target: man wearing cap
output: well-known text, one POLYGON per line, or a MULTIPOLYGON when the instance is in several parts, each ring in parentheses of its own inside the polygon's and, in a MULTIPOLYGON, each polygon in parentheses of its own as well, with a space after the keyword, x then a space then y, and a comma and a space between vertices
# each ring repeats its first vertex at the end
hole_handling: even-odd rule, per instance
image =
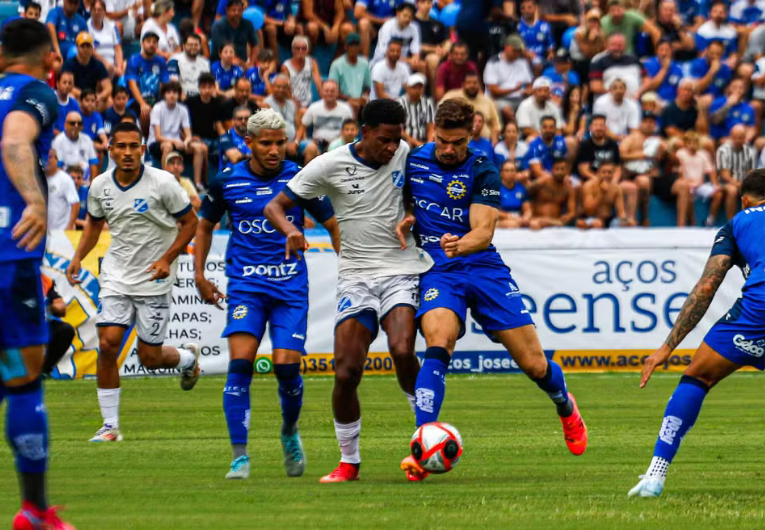
POLYGON ((143 35, 141 43, 141 53, 132 55, 128 61, 126 70, 125 79, 133 100, 130 110, 136 115, 140 117, 141 126, 145 136, 149 131, 150 113, 153 105, 159 99, 160 91, 160 85, 170 81, 165 59, 156 54, 159 39, 158 35, 148 32, 143 35))
POLYGON ((64 62, 62 71, 73 72, 75 87, 72 91, 72 95, 79 100, 82 89, 91 89, 97 93, 97 105, 100 112, 104 111, 110 104, 112 85, 107 69, 102 62, 93 57, 93 38, 87 31, 83 31, 76 37, 77 51, 76 56, 64 62))
POLYGON ((371 49, 371 42, 378 33, 383 24, 395 15, 395 0, 357 0, 355 3, 353 14, 358 21, 358 25, 360 37, 361 54, 368 57, 371 49))
POLYGON ((189 179, 183 177, 182 175, 184 168, 183 156, 178 151, 172 151, 166 155, 163 161, 163 168, 175 176, 176 180, 184 191, 188 194, 191 205, 195 212, 201 207, 201 200, 196 189, 189 179))
POLYGON ((607 38, 616 33, 622 34, 626 40, 626 53, 635 55, 634 45, 638 32, 649 34, 655 46, 657 44, 662 35, 660 30, 654 24, 638 11, 633 9, 625 9, 625 5, 624 0, 609 0, 608 5, 608 14, 601 19, 601 25, 607 38))
POLYGON ((83 31, 87 31, 87 21, 80 15, 76 12, 79 6, 79 0, 64 0, 63 5, 56 7, 49 12, 46 21, 54 49, 61 58, 62 63, 68 58, 70 53, 75 49, 77 36, 83 31))
POLYGON ((484 117, 484 124, 481 136, 484 138, 490 139, 493 145, 497 143, 500 132, 502 128, 500 119, 494 102, 484 94, 481 90, 478 74, 474 71, 467 73, 464 77, 462 88, 451 90, 445 93, 439 103, 454 98, 464 98, 471 104, 476 112, 480 112, 484 117))
POLYGON ((573 70, 570 56, 568 51, 564 48, 559 48, 555 56, 553 65, 548 67, 543 71, 542 76, 547 77, 552 83, 552 91, 558 91, 565 93, 566 89, 571 86, 578 86, 581 82, 579 74, 573 70))
POLYGON ((414 5, 407 2, 400 2, 396 7, 396 16, 383 24, 378 34, 378 39, 374 54, 370 64, 372 68, 379 62, 383 61, 387 55, 388 46, 392 39, 399 39, 401 43, 400 57, 414 70, 423 70, 423 66, 420 61, 421 43, 418 25, 412 23, 415 13, 414 5))
POLYGON ((420 73, 415 73, 409 76, 406 85, 406 94, 397 100, 407 112, 407 118, 403 137, 409 144, 411 148, 419 147, 425 143, 434 141, 435 121, 435 109, 432 99, 425 96, 425 88, 426 80, 424 75, 420 73))
POLYGON ((360 111, 369 99, 372 85, 370 68, 368 60, 360 55, 360 37, 358 33, 350 33, 346 38, 346 52, 331 63, 328 78, 337 82, 339 89, 339 98, 350 105, 357 117, 360 111))
POLYGON ((385 60, 377 63, 372 69, 371 76, 374 88, 374 94, 372 99, 378 99, 382 98, 391 99, 397 99, 401 94, 403 88, 410 75, 410 70, 404 61, 400 61, 402 43, 400 39, 394 38, 389 42, 385 60))
POLYGON ((551 91, 552 83, 547 77, 539 77, 534 82, 532 86, 533 94, 522 101, 516 113, 516 121, 519 129, 529 142, 539 135, 539 127, 542 117, 546 116, 550 116, 555 119, 556 125, 556 129, 560 131, 564 124, 560 107, 551 100, 551 91))
POLYGON ((523 98, 530 94, 533 75, 527 59, 524 55, 524 46, 521 38, 516 35, 512 35, 506 38, 503 51, 489 60, 484 71, 484 82, 489 92, 494 99, 497 107, 506 122, 513 120, 514 112, 518 107, 523 98))

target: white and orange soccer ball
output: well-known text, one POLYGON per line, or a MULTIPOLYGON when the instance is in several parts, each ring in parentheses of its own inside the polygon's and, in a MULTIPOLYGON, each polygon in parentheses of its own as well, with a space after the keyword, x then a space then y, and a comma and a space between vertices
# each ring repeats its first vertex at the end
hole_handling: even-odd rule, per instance
POLYGON ((462 437, 457 429, 448 423, 438 422, 432 422, 423 425, 416 430, 410 442, 411 455, 424 470, 430 473, 439 474, 448 472, 458 463, 463 451, 462 437))

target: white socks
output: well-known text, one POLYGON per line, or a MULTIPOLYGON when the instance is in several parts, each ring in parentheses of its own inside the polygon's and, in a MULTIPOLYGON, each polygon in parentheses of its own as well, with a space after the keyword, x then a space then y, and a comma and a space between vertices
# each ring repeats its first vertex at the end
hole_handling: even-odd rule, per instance
POLYGON ((97 388, 98 400, 103 420, 104 425, 108 425, 115 429, 119 429, 119 404, 121 388, 111 389, 107 389, 97 388))
POLYGON ((412 411, 412 413, 416 413, 416 400, 414 395, 404 392, 406 393, 404 393, 410 405, 410 407, 412 411))
POLYGON ((360 459, 359 444, 361 425, 361 418, 355 422, 344 424, 334 421, 336 435, 341 451, 341 462, 353 464, 360 464, 360 459))
POLYGON ((662 458, 654 456, 652 459, 648 469, 645 476, 651 477, 655 477, 666 478, 667 472, 670 462, 662 458))
POLYGON ((179 362, 177 368, 184 370, 190 368, 194 365, 195 360, 195 356, 190 350, 183 348, 178 347, 177 350, 179 354, 179 362))

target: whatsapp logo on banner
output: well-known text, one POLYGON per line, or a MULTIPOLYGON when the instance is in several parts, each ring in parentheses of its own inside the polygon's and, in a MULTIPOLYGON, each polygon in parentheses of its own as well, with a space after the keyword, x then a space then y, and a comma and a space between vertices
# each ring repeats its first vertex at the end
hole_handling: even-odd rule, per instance
POLYGON ((273 368, 273 364, 270 358, 266 357, 260 357, 256 359, 254 366, 256 373, 261 374, 267 374, 272 372, 273 368))

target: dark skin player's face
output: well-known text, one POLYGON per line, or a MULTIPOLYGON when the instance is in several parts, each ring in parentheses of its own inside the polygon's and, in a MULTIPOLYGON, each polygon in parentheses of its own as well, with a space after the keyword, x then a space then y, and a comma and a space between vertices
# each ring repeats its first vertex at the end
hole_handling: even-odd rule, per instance
POLYGON ((463 162, 467 156, 467 152, 471 131, 467 129, 446 129, 437 127, 436 130, 435 152, 437 160, 444 165, 456 165, 463 162))
POLYGON ((395 154, 400 144, 402 133, 402 125, 382 124, 376 127, 371 128, 366 125, 362 127, 362 131, 364 146, 364 153, 375 162, 379 164, 384 165, 390 162, 395 154))

